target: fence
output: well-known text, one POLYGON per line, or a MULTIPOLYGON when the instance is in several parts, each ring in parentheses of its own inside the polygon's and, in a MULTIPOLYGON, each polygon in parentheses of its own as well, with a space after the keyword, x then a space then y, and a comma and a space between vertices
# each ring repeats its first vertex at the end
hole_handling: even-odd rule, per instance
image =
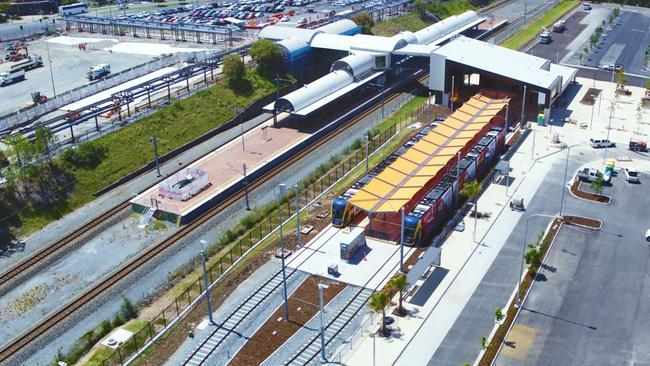
MULTIPOLYGON (((376 313, 370 313, 365 316, 363 321, 357 328, 351 336, 346 339, 342 339, 342 345, 332 355, 328 355, 328 362, 341 365, 344 365, 346 360, 345 358, 348 352, 359 346, 365 339, 365 337, 374 337, 379 336, 375 333, 377 324, 375 323, 376 317, 376 313)), ((372 356, 373 360, 372 365, 375 365, 375 359, 376 355, 375 350, 375 345, 373 342, 373 354, 372 356)))
MULTIPOLYGON (((190 285, 171 303, 149 322, 128 341, 119 347, 107 358, 101 362, 103 366, 128 364, 133 361, 152 343, 166 332, 192 308, 203 303, 202 294, 204 290, 201 276, 190 285)), ((234 267, 237 263, 278 229, 280 222, 289 222, 296 213, 296 192, 292 191, 277 207, 275 214, 270 214, 265 218, 239 233, 239 239, 225 247, 216 249, 220 253, 224 253, 217 261, 207 269, 208 278, 211 284, 209 289, 214 293, 214 288, 234 267)), ((348 175, 351 171, 364 164, 365 159, 374 153, 420 116, 426 110, 423 106, 418 108, 410 117, 400 121, 386 130, 369 139, 367 146, 368 155, 365 154, 366 148, 362 146, 349 154, 345 159, 337 163, 330 169, 320 174, 311 177, 320 177, 304 183, 298 191, 298 203, 301 211, 321 198, 332 189, 343 178, 348 175)), ((207 255, 213 255, 215 250, 209 250, 207 255)))
POLYGON ((493 37, 493 41, 496 45, 504 41, 504 40, 520 30, 524 26, 529 22, 535 18, 542 15, 545 12, 560 2, 560 0, 551 0, 545 2, 530 10, 526 11, 526 17, 524 20, 523 16, 517 18, 511 23, 509 28, 493 37))
POLYGON ((110 88, 124 83, 128 81, 159 70, 184 60, 186 56, 176 54, 161 57, 140 65, 112 74, 109 78, 90 84, 81 86, 62 93, 44 103, 31 108, 23 109, 17 111, 0 117, 0 130, 11 128, 25 123, 33 119, 37 118, 54 110, 65 106, 110 88))

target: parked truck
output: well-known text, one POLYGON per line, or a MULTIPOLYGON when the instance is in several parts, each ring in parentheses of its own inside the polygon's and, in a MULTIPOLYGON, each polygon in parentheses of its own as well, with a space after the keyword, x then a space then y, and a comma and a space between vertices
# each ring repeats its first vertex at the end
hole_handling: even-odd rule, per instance
POLYGON ((1 72, 0 75, 0 86, 4 87, 4 86, 21 81, 25 79, 25 70, 23 69, 19 69, 17 70, 13 70, 6 72, 1 72))
POLYGON ((110 65, 106 64, 98 64, 98 65, 91 67, 87 73, 87 78, 91 81, 99 79, 110 74, 111 72, 110 65))
POLYGON ((577 177, 581 180, 588 182, 592 182, 596 180, 598 176, 602 177, 605 183, 609 183, 610 179, 610 177, 608 174, 604 174, 596 169, 590 168, 584 168, 577 171, 577 177))
POLYGON ((43 61, 41 56, 31 54, 26 57, 26 58, 11 65, 11 70, 17 70, 21 69, 26 71, 43 66, 43 61))

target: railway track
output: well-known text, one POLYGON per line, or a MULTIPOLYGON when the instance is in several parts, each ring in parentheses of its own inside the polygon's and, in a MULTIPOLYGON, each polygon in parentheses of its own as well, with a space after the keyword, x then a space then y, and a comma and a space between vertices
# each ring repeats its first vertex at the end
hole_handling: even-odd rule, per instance
MULTIPOLYGON (((5 345, 4 349, 0 350, 0 364, 14 355, 26 346, 62 322, 70 316, 89 303, 165 250, 222 211, 244 197, 243 187, 160 243, 149 248, 108 277, 91 288, 86 292, 61 308, 55 313, 48 316, 41 322, 5 345)), ((384 104, 399 97, 402 93, 394 90, 389 97, 377 99, 374 104, 358 115, 350 119, 321 139, 296 154, 266 174, 262 178, 248 184, 248 190, 251 191, 267 182, 293 164, 341 134, 348 128, 377 110, 384 104)), ((21 269, 27 270, 60 250, 88 231, 109 219, 130 203, 126 201, 116 206, 81 228, 39 252, 9 271, 14 275, 6 276, 9 280, 19 274, 21 269)), ((429 76, 427 72, 413 79, 421 82, 429 76)))
MULTIPOLYGON (((329 345, 357 315, 368 301, 372 293, 378 288, 371 288, 367 287, 375 278, 383 268, 401 249, 398 244, 394 251, 364 284, 342 309, 340 309, 332 319, 324 328, 325 336, 325 346, 329 345)), ((300 350, 293 354, 285 364, 290 366, 305 365, 311 364, 319 354, 321 347, 315 343, 320 342, 320 332, 306 342, 300 350)), ((380 284, 393 274, 399 265, 397 264, 380 279, 380 284)), ((404 255, 416 249, 412 247, 409 247, 404 255)))
MULTIPOLYGON (((205 361, 209 358, 218 347, 221 346, 228 336, 235 332, 237 327, 259 306, 272 294, 276 292, 282 284, 282 272, 278 271, 261 286, 250 295, 219 325, 210 334, 185 360, 183 365, 203 365, 205 361)), ((317 248, 315 249, 295 267, 297 267, 303 264, 316 253, 332 238, 340 231, 336 229, 333 234, 317 248)), ((294 275, 298 270, 294 267, 286 275, 287 279, 294 275)))

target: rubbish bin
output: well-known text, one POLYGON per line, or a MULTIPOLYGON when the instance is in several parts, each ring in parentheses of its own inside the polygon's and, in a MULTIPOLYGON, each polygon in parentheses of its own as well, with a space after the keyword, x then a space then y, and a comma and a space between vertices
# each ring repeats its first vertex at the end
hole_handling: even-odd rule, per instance
POLYGON ((613 159, 608 159, 604 170, 605 174, 607 174, 612 175, 615 165, 615 160, 613 159))
POLYGON ((538 113, 537 122, 538 126, 544 126, 544 115, 545 114, 541 113, 539 115, 538 113))

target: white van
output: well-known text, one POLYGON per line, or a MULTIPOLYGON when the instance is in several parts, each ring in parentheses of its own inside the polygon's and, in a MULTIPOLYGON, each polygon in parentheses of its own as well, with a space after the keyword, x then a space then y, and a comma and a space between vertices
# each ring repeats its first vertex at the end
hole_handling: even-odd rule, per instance
POLYGON ((592 138, 591 137, 590 142, 591 147, 595 148, 614 147, 615 147, 615 143, 607 139, 596 139, 592 138))

